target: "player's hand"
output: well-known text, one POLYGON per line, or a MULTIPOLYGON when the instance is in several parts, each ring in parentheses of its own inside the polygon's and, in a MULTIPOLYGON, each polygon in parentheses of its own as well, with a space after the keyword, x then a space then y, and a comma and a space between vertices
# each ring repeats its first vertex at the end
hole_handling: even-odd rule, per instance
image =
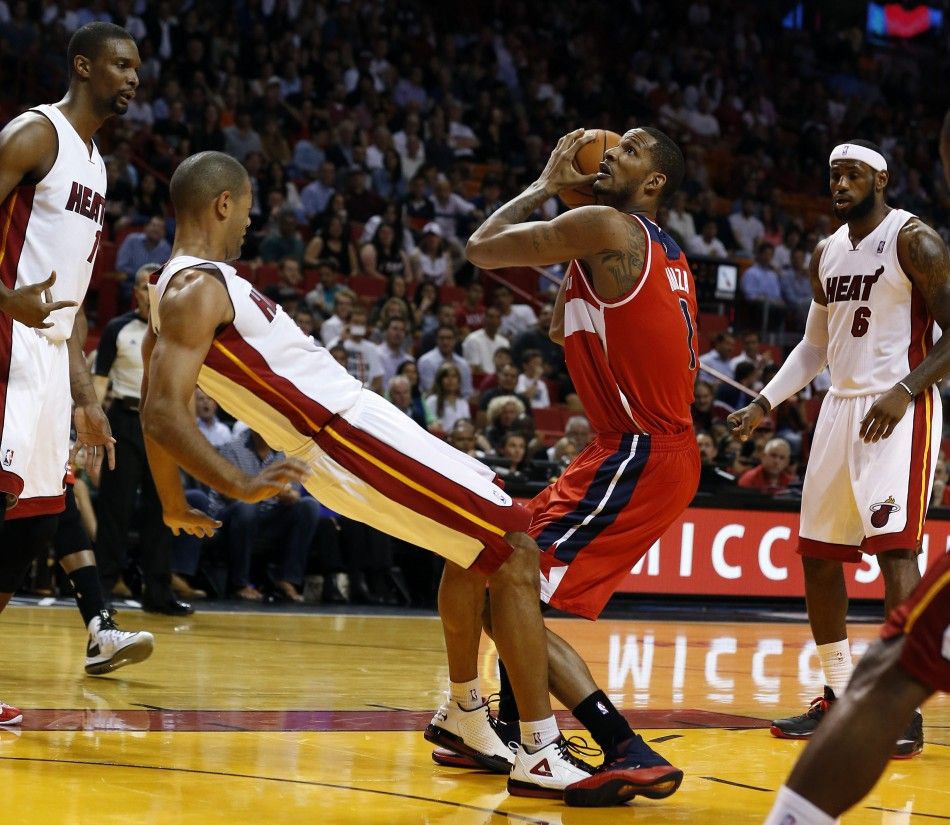
POLYGON ((889 437, 898 423, 903 418, 912 399, 907 391, 900 387, 893 387, 878 398, 872 405, 862 420, 859 433, 862 440, 867 443, 875 443, 880 440, 889 437))
POLYGON ((573 166, 574 158, 580 147, 594 141, 597 137, 596 131, 585 133, 585 129, 579 129, 565 135, 559 140, 538 180, 547 192, 553 195, 564 190, 592 183, 597 177, 597 173, 584 175, 573 166))
POLYGON ((54 270, 47 280, 39 284, 24 286, 14 290, 4 290, 0 295, 0 311, 9 315, 16 321, 33 328, 50 328, 53 323, 46 321, 49 314, 60 309, 78 306, 74 301, 52 302, 48 291, 56 281, 56 274, 54 270))
POLYGON ((210 537, 222 526, 222 522, 213 518, 202 511, 194 508, 187 507, 183 510, 175 512, 163 512, 163 521, 171 530, 175 536, 185 533, 200 538, 210 537))
POLYGON ((285 494, 292 490, 294 483, 304 483, 311 473, 309 467, 304 463, 295 459, 285 459, 269 465, 254 477, 248 476, 240 482, 239 486, 235 493, 234 498, 253 503, 275 497, 280 494, 285 494))
POLYGON ((750 437, 764 416, 764 411, 760 405, 752 403, 728 415, 726 421, 734 436, 744 442, 750 437))
POLYGON ((85 469, 90 474, 98 472, 105 456, 110 470, 115 469, 115 440, 112 436, 109 421, 98 402, 76 407, 74 414, 74 419, 77 436, 74 450, 77 454, 81 448, 85 448, 85 469))

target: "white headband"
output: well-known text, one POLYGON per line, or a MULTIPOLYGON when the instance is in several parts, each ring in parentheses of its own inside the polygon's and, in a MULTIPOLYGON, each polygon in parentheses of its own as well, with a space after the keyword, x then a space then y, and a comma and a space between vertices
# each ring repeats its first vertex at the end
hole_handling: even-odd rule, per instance
POLYGON ((845 143, 837 146, 832 150, 829 160, 829 165, 838 160, 853 160, 862 161, 876 171, 887 171, 887 163, 884 157, 878 152, 870 148, 854 144, 845 143))

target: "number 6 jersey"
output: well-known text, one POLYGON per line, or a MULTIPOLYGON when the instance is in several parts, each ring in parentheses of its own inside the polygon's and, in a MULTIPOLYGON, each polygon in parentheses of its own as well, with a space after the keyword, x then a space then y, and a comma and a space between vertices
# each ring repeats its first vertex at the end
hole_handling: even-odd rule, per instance
POLYGON ((933 321, 923 296, 903 270, 898 259, 898 235, 906 223, 915 216, 904 210, 892 209, 875 229, 855 245, 851 244, 847 223, 839 228, 830 238, 821 255, 819 277, 827 299, 829 339, 828 358, 832 381, 831 394, 846 397, 880 393, 888 390, 919 365, 933 344, 933 321))

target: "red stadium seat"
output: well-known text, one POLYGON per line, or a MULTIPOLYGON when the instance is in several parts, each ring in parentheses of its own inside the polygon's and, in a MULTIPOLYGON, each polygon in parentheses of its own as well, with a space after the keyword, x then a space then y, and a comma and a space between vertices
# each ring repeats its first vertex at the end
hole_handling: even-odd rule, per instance
POLYGON ((718 333, 729 327, 729 319, 727 315, 715 313, 699 313, 698 322, 699 332, 704 336, 708 336, 710 340, 718 333))
POLYGON ((352 275, 346 281, 346 285, 365 300, 376 300, 384 294, 388 283, 383 279, 371 276, 359 275, 352 275))
POLYGON ((545 408, 535 408, 531 411, 537 435, 546 445, 551 446, 563 435, 568 414, 567 408, 560 405, 556 405, 545 408))
POLYGON ((253 281, 257 287, 261 290, 280 282, 280 276, 277 264, 261 264, 256 270, 253 281))
POLYGON ((465 299, 467 290, 463 287, 446 285, 439 288, 439 299, 441 304, 457 303, 462 303, 465 299))

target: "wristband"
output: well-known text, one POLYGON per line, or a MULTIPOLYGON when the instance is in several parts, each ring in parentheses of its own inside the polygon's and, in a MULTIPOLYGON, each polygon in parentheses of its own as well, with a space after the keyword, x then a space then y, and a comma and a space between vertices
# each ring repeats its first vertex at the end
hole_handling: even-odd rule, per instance
POLYGON ((896 385, 903 388, 909 395, 912 399, 915 398, 915 393, 909 388, 905 382, 899 381, 896 385))
POLYGON ((753 399, 752 403, 760 407, 763 411, 765 415, 771 415, 771 410, 768 405, 768 402, 764 400, 761 396, 760 396, 753 399))

